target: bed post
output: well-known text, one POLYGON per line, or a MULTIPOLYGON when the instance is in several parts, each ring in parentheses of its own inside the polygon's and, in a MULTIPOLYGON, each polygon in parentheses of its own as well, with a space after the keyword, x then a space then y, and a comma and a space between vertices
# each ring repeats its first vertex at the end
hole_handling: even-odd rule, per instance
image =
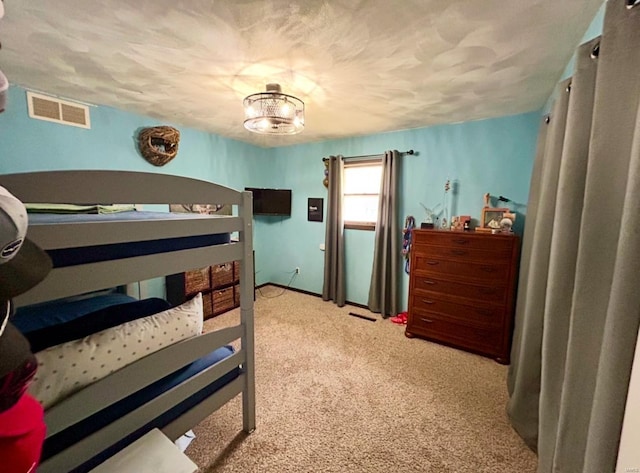
POLYGON ((254 283, 252 226, 253 222, 252 201, 252 193, 244 191, 242 195, 242 204, 239 209, 239 213, 243 220, 243 229, 238 237, 243 244, 243 259, 240 270, 240 291, 241 313, 241 323, 243 327, 243 333, 241 341, 242 347, 246 354, 246 361, 243 368, 245 382, 242 395, 243 413, 243 430, 248 433, 254 432, 255 428, 255 383, 254 350, 254 283))

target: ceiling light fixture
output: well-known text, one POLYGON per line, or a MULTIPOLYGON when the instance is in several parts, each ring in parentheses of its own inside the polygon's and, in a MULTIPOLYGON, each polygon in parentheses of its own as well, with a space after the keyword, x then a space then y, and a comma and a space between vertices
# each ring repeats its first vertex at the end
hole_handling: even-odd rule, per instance
POLYGON ((266 85, 266 92, 257 93, 247 96, 243 102, 245 114, 244 126, 249 131, 261 134, 284 135, 297 134, 303 130, 305 121, 304 114, 304 102, 296 97, 282 93, 279 84, 272 83, 266 85))

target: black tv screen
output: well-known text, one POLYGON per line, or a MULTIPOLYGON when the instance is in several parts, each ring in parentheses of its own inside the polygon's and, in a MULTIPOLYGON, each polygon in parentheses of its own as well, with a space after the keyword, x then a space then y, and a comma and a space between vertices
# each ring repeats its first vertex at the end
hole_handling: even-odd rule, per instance
POLYGON ((244 189, 253 193, 253 215, 259 215, 286 216, 291 216, 291 190, 283 189, 251 188, 248 187, 244 189))

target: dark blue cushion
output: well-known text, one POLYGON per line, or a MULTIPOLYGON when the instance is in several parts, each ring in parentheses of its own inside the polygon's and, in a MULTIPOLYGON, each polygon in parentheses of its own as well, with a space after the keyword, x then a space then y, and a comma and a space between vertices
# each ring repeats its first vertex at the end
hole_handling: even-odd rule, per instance
POLYGON ((67 322, 76 318, 109 306, 131 302, 135 302, 137 299, 121 293, 112 292, 110 293, 68 298, 36 304, 18 308, 12 320, 13 324, 23 333, 67 322))
POLYGON ((113 260, 149 255, 167 252, 229 243, 230 237, 228 233, 222 234, 198 235, 187 237, 179 237, 148 241, 142 241, 82 247, 80 248, 66 248, 47 251, 53 263, 53 267, 57 268, 113 260))
POLYGON ((59 344, 83 338, 87 336, 119 325, 134 320, 155 314, 172 308, 168 302, 159 298, 151 298, 142 300, 109 306, 73 319, 64 323, 24 333, 31 345, 31 349, 34 353, 59 344))

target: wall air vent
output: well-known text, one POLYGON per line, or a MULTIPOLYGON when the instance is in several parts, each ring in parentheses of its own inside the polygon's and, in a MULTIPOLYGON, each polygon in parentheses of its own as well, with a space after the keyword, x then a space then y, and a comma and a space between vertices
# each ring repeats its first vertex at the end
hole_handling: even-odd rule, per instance
POLYGON ((90 129, 91 128, 90 121, 89 107, 86 105, 62 100, 55 97, 39 94, 27 91, 28 111, 31 118, 90 129))

